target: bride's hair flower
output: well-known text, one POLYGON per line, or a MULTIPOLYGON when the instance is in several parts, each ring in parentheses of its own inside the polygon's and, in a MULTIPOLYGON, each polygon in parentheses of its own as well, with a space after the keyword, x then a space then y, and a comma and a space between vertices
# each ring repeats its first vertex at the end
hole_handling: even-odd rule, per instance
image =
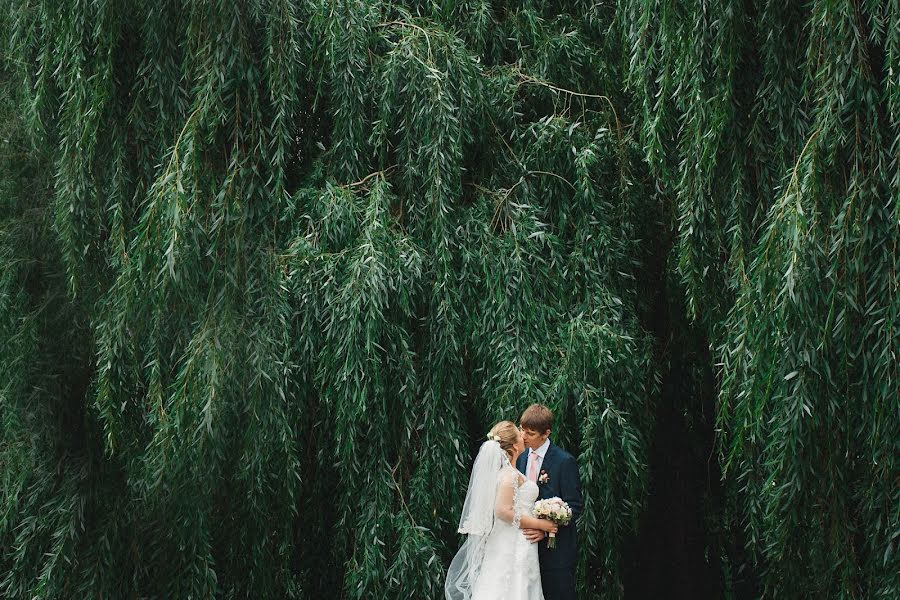
POLYGON ((500 421, 492 427, 487 435, 488 440, 496 442, 500 447, 508 456, 511 461, 515 445, 521 435, 519 430, 515 424, 510 421, 500 421))

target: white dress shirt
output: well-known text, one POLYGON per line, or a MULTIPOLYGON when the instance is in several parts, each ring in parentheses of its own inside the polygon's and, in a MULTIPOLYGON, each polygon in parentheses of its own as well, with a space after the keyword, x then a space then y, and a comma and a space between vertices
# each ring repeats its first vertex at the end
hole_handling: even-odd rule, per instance
POLYGON ((538 466, 540 471, 540 465, 544 458, 549 448, 550 444, 549 438, 536 450, 530 450, 537 454, 539 458, 538 466))
MULTIPOLYGON (((529 462, 532 460, 531 456, 534 455, 535 466, 534 470, 536 483, 540 477, 540 473, 542 464, 550 445, 549 437, 537 450, 530 449, 528 458, 529 462)), ((528 469, 526 465, 526 476, 528 469)))

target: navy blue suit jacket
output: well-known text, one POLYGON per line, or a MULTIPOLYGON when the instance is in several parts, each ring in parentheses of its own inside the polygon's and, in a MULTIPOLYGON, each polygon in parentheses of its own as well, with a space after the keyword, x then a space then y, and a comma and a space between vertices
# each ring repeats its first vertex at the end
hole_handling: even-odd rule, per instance
MULTIPOLYGON (((577 563, 577 546, 576 523, 583 507, 582 493, 578 468, 573 456, 561 448, 551 443, 539 469, 539 480, 542 473, 547 473, 547 483, 538 482, 540 500, 558 496, 569 505, 573 512, 573 520, 566 526, 561 526, 557 535, 556 548, 548 550, 545 541, 539 542, 539 557, 541 571, 564 569, 574 571, 577 563)), ((517 460, 517 469, 524 474, 526 473, 529 450, 525 450, 517 460)))

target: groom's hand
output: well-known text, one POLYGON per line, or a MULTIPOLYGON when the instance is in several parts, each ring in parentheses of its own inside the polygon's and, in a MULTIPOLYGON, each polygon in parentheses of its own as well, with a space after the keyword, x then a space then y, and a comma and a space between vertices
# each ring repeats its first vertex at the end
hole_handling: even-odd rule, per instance
POLYGON ((539 542, 545 538, 545 532, 539 529, 523 529, 523 534, 530 543, 535 543, 539 542))

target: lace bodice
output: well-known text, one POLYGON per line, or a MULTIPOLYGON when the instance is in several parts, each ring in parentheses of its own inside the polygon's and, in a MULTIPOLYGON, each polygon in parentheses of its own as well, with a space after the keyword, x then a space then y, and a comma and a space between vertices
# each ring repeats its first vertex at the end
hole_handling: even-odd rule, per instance
POLYGON ((539 493, 539 489, 536 483, 530 480, 525 479, 524 483, 520 486, 515 496, 517 512, 521 515, 532 515, 535 501, 537 500, 539 493))
POLYGON ((534 502, 538 495, 539 491, 534 483, 526 479, 514 467, 508 466, 498 474, 497 492, 495 506, 495 516, 499 526, 507 525, 519 530, 521 517, 525 515, 532 515, 534 502))
POLYGON ((514 525, 517 527, 519 526, 519 519, 524 515, 529 515, 534 513, 534 502, 537 498, 540 491, 537 486, 537 484, 529 479, 526 479, 516 492, 515 496, 516 510, 516 517, 514 525))

